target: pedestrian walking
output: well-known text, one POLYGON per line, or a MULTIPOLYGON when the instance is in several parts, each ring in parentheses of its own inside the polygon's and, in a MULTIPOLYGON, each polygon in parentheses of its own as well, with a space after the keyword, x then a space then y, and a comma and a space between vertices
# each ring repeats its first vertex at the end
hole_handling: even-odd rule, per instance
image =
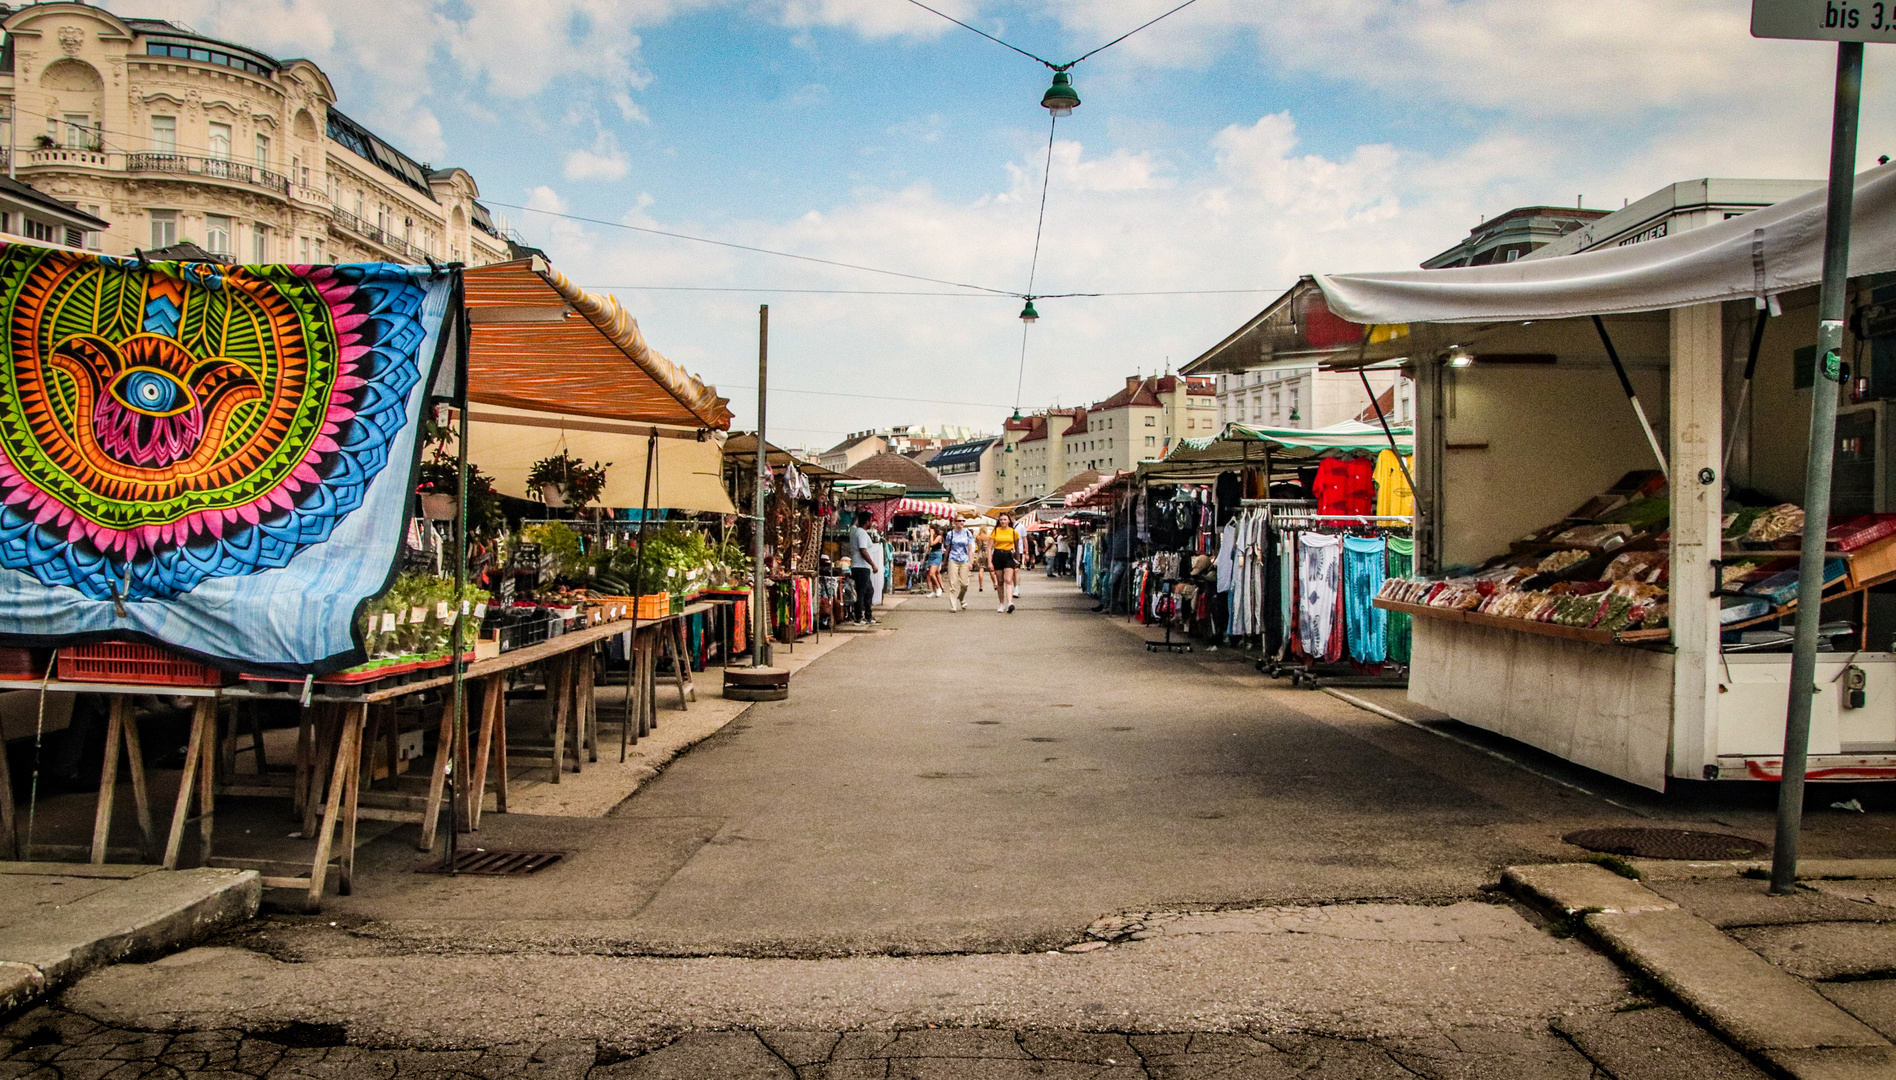
POLYGON ((966 608, 966 595, 970 582, 971 571, 977 548, 977 538, 964 522, 957 520, 955 528, 944 537, 946 587, 950 601, 950 609, 957 612, 966 608))
POLYGON ((1014 519, 1011 513, 1001 512, 998 516, 996 525, 990 532, 988 539, 989 562, 993 569, 1000 602, 996 612, 1012 613, 1015 609, 1014 596, 1018 581, 1019 550, 1021 545, 1021 535, 1014 527, 1014 519))
POLYGON ((939 526, 931 524, 929 528, 929 536, 925 556, 926 585, 931 589, 931 597, 941 597, 943 589, 944 530, 939 526))
POLYGON ((852 621, 859 625, 871 625, 877 622, 872 614, 876 591, 875 580, 880 571, 878 560, 878 546, 867 531, 873 516, 867 511, 858 511, 855 516, 855 525, 851 534, 851 573, 855 587, 856 601, 852 621))
POLYGON ((984 527, 976 533, 976 544, 973 560, 973 568, 977 592, 984 592, 990 569, 989 548, 990 530, 984 527))

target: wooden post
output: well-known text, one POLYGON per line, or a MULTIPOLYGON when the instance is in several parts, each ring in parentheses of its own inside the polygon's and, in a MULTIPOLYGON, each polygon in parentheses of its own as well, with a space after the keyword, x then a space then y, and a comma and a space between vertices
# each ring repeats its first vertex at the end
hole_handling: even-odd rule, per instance
MULTIPOLYGON (((354 770, 349 767, 359 753, 360 737, 359 711, 351 709, 348 717, 340 724, 325 805, 320 824, 316 831, 317 846, 312 864, 309 889, 305 901, 305 911, 312 914, 320 910, 328 873, 328 864, 344 802, 344 790, 348 785, 347 777, 354 770)), ((347 840, 353 842, 352 828, 347 840)))
POLYGON ((418 847, 422 851, 432 850, 439 825, 453 743, 454 712, 450 702, 443 705, 438 739, 431 769, 429 791, 423 814, 418 847))
POLYGON ((164 869, 176 869, 180 858, 183 835, 191 817, 192 789, 196 785, 203 830, 204 856, 208 857, 211 838, 211 815, 214 785, 216 722, 216 700, 205 697, 196 703, 176 800, 162 862, 164 869))

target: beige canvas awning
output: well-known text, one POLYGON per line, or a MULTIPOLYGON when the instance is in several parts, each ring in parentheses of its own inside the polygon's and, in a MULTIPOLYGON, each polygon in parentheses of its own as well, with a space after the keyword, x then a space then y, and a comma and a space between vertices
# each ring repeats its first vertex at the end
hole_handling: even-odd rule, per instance
MULTIPOLYGON (((535 462, 564 450, 589 462, 610 463, 600 506, 636 509, 643 504, 646 450, 654 426, 588 417, 543 413, 475 402, 469 409, 469 460, 493 478, 501 494, 538 501, 540 492, 527 489, 526 476, 535 462)), ((719 439, 709 435, 701 442, 694 431, 659 426, 658 469, 654 477, 651 507, 723 513, 737 513, 721 481, 723 454, 719 439)))

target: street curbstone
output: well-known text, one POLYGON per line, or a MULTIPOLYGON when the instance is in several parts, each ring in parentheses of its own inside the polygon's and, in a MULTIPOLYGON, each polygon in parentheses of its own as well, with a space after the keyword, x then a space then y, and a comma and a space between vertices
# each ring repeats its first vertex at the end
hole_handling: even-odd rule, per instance
POLYGON ((1587 912, 1639 912, 1677 909, 1678 905, 1646 889, 1637 882, 1590 863, 1571 863, 1510 867, 1503 874, 1504 887, 1519 899, 1555 913, 1571 915, 1587 912))

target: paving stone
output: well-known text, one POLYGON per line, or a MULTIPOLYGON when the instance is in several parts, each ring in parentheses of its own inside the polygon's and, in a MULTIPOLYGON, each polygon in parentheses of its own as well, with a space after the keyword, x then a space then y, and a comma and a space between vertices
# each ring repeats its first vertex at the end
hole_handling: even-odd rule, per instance
POLYGON ((1896 921, 1896 908, 1884 908, 1831 894, 1828 889, 1804 888, 1789 896, 1771 895, 1767 881, 1732 876, 1723 878, 1691 879, 1651 882, 1647 887, 1720 928, 1795 924, 1822 921, 1896 921))
POLYGON ((1865 904, 1878 905, 1885 909, 1885 917, 1896 919, 1896 880, 1882 879, 1821 880, 1805 883, 1811 888, 1824 893, 1865 904))
POLYGON ((1159 1055, 1182 1054, 1186 1052, 1192 1037, 1188 1034, 1142 1034, 1129 1036, 1129 1040, 1135 1049, 1144 1057, 1148 1059, 1159 1055))
POLYGON ((764 1043, 792 1066, 797 1067, 813 1064, 827 1060, 842 1038, 839 1032, 801 1032, 769 1031, 757 1033, 764 1043))
POLYGON ((532 1080, 578 1080, 587 1076, 597 1059, 597 1047, 593 1042, 585 1040, 555 1040, 541 1044, 533 1050, 521 1075, 532 1080))
POLYGON ((1554 1025, 1588 1058, 1620 1080, 1765 1080, 1765 1074, 1736 1051, 1671 1008, 1655 1007, 1624 1012, 1563 1018, 1554 1025))
POLYGON ((665 1047, 625 1061, 594 1069, 588 1076, 593 1080, 700 1080, 713 1077, 723 1080, 793 1080, 794 1072, 752 1032, 708 1032, 687 1034, 665 1047))
POLYGON ((1884 1047, 1831 1047, 1807 1049, 1765 1051, 1765 1056, 1780 1069, 1799 1080, 1885 1080, 1896 1075, 1896 1048, 1884 1047))
MULTIPOLYGON (((885 1080, 889 1064, 886 1058, 858 1058, 834 1059, 826 1064, 808 1067, 811 1071, 809 1080, 885 1080)), ((799 1069, 799 1080, 804 1080, 804 1073, 799 1069)))
POLYGON ((1896 972, 1896 925, 1828 922, 1800 925, 1744 928, 1732 931, 1734 937, 1790 974, 1813 980, 1847 979, 1896 972))
POLYGON ((1019 1037, 1020 1046, 1031 1056, 1038 1059, 1079 1061, 1108 1065, 1122 1065, 1138 1062, 1139 1056, 1125 1035, 1115 1033, 1051 1032, 1022 1032, 1019 1037))
POLYGON ((837 1045, 831 1054, 831 1060, 855 1059, 881 1056, 886 1047, 895 1042, 896 1034, 891 1032, 848 1032, 843 1034, 837 1045))
POLYGON ((1896 980, 1884 979, 1820 984, 1817 989, 1828 998, 1887 1038, 1896 1041, 1896 980))
POLYGON ((919 1057, 944 1058, 987 1058, 1024 1059, 1028 1055, 1021 1049, 1013 1032, 988 1029, 967 1028, 963 1029, 927 1029, 902 1032, 881 1054, 892 1059, 919 1057))
POLYGON ((1100 1071, 1096 1065, 1080 1062, 995 1058, 944 1057, 892 1058, 888 1060, 887 1080, 1092 1080, 1100 1071))

